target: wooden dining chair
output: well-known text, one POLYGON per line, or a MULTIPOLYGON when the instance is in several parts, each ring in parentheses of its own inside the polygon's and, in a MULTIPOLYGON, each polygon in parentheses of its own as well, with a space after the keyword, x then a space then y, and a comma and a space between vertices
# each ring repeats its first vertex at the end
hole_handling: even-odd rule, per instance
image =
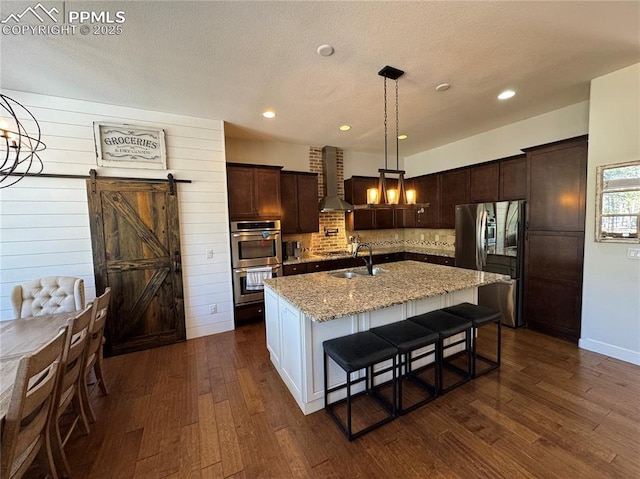
POLYGON ((8 409, 2 429, 0 452, 2 458, 0 468, 0 479, 21 478, 34 460, 38 460, 44 468, 50 472, 54 479, 58 477, 51 449, 47 440, 48 429, 57 382, 59 375, 66 338, 66 328, 64 328, 49 342, 36 351, 21 358, 19 363, 8 409))
POLYGON ((104 293, 93 301, 92 318, 89 329, 89 336, 87 346, 85 350, 85 362, 84 373, 80 375, 79 392, 83 403, 84 411, 91 422, 96 422, 96 417, 90 403, 90 394, 97 385, 105 396, 108 392, 104 379, 102 367, 103 357, 104 331, 108 315, 108 311, 110 299, 111 288, 107 287, 104 293), (93 370, 95 381, 90 389, 89 379, 93 370))
POLYGON ((88 332, 92 316, 92 306, 90 305, 74 317, 68 320, 67 325, 68 333, 65 344, 59 378, 57 384, 50 424, 49 438, 54 459, 59 475, 63 477, 69 477, 71 471, 64 452, 64 447, 76 426, 80 423, 84 433, 89 434, 89 424, 83 409, 83 405, 78 392, 79 377, 84 371, 85 348, 89 336, 88 332), (61 432, 61 417, 68 411, 75 416, 70 422, 65 421, 65 425, 70 424, 63 439, 61 432))

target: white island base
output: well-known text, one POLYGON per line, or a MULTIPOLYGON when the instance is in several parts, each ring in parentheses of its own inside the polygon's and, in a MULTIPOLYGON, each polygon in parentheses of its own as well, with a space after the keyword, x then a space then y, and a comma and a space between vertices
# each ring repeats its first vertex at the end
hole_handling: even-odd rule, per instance
MULTIPOLYGON (((265 285, 265 309, 266 339, 271 361, 305 415, 312 413, 324 408, 323 349, 322 343, 327 340, 406 319, 421 314, 464 302, 477 304, 477 287, 468 288, 445 294, 321 322, 314 321, 269 287, 265 285)), ((345 372, 330 360, 329 379, 331 387, 345 383, 345 372)), ((450 348, 444 355, 449 355, 464 349, 464 344, 450 348)), ((464 333, 448 339, 445 345, 464 337, 464 333)), ((433 361, 433 355, 429 355, 427 362, 433 361)))

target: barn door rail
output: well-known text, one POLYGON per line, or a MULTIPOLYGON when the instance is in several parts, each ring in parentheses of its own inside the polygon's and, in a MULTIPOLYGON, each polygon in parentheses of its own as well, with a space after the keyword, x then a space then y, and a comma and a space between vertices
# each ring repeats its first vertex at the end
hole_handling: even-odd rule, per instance
MULTIPOLYGON (((147 182, 151 183, 164 182, 169 182, 170 195, 175 193, 175 183, 193 183, 189 180, 175 179, 173 174, 169 173, 166 179, 162 178, 157 179, 153 178, 115 177, 117 176, 101 176, 99 179, 125 181, 147 182)), ((95 193, 95 182, 98 178, 97 172, 95 169, 91 169, 89 175, 57 174, 50 174, 42 173, 38 174, 24 173, 3 173, 3 175, 8 176, 42 177, 49 178, 84 179, 92 179, 92 192, 95 193)))

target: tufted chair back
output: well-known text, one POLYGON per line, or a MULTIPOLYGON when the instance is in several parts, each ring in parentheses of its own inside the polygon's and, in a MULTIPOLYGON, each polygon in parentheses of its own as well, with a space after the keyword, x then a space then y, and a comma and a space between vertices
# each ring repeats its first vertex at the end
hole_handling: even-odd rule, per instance
POLYGON ((15 286, 12 291, 11 300, 15 318, 44 315, 65 312, 82 311, 85 306, 84 280, 79 278, 60 276, 50 276, 31 281, 15 286))

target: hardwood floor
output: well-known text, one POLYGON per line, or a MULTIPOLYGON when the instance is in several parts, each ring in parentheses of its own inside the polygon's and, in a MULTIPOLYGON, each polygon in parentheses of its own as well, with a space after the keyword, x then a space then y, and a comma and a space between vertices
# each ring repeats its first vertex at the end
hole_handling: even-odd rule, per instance
POLYGON ((248 324, 233 332, 191 340, 184 343, 106 359, 105 364, 109 396, 94 395, 92 399, 98 419, 89 436, 75 435, 66 448, 76 478, 257 478, 350 478, 355 477, 378 478, 640 478, 640 367, 578 349, 575 345, 527 330, 503 328, 503 361, 501 369, 476 379, 349 444, 324 410, 304 417, 272 367, 265 346, 263 324, 248 324))

